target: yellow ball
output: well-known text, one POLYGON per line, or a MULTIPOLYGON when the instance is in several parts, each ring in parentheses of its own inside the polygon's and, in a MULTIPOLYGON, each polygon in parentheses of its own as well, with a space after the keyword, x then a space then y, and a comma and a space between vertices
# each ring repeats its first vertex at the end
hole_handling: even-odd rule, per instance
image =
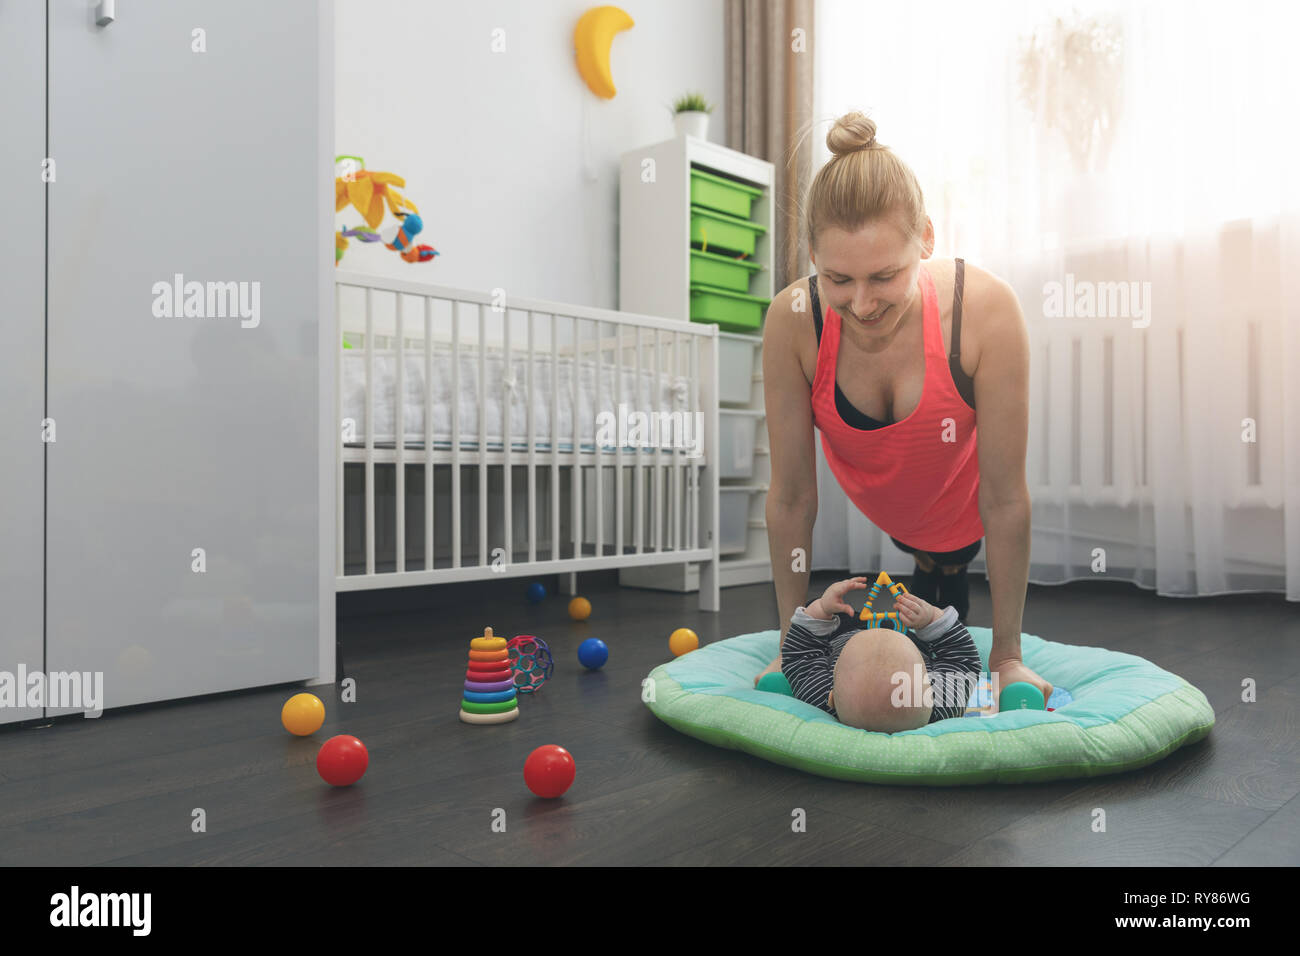
POLYGON ((694 650, 699 647, 699 638, 693 630, 686 628, 679 628, 670 635, 669 644, 670 650, 674 656, 680 656, 694 650))
POLYGON ((319 698, 309 693, 300 693, 290 698, 282 708, 281 719, 286 730, 297 736, 308 736, 320 729, 325 718, 325 707, 319 698))
POLYGON ((592 609, 590 602, 585 597, 575 597, 569 602, 568 609, 568 613, 572 619, 581 621, 586 619, 590 616, 592 609))

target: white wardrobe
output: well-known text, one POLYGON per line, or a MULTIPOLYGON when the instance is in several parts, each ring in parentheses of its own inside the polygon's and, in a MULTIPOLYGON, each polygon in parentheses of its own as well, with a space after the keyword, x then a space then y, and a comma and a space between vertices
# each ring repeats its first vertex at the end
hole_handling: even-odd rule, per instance
MULTIPOLYGON (((332 7, 314 0, 116 0, 113 21, 99 24, 94 0, 0 0, 0 57, 7 85, 0 102, 0 180, 6 184, 5 228, 0 229, 0 330, 0 674, 101 673, 104 709, 334 675, 332 376, 320 361, 333 339, 332 7)), ((0 709, 0 724, 83 709, 24 706, 22 695, 0 709)))

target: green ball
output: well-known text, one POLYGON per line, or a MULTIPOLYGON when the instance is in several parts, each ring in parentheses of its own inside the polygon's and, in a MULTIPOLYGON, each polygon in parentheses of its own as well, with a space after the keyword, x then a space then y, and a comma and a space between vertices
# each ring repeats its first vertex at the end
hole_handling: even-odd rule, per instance
POLYGON ((782 672, 777 671, 764 674, 758 681, 757 689, 765 692, 781 694, 788 696, 793 696, 793 692, 787 679, 782 672))
POLYGON ((1039 710, 1045 710, 1046 706, 1042 692, 1034 685, 1027 682, 1015 682, 1002 689, 999 700, 999 711, 1024 709, 1039 710))

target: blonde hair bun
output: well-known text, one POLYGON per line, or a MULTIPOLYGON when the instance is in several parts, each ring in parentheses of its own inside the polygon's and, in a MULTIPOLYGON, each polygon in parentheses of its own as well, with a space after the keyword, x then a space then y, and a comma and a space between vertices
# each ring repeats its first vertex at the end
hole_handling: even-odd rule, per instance
POLYGON ((838 119, 828 133, 826 143, 831 153, 837 157, 878 146, 876 139, 877 124, 861 112, 854 111, 846 114, 838 119))
POLYGON ((827 229, 838 228, 851 234, 868 224, 887 220, 893 223, 912 241, 921 243, 927 226, 924 198, 920 185, 911 169, 888 147, 876 141, 876 123, 862 112, 853 110, 837 118, 826 136, 826 143, 833 157, 815 173, 808 190, 803 215, 809 251, 816 253, 818 241, 827 229))

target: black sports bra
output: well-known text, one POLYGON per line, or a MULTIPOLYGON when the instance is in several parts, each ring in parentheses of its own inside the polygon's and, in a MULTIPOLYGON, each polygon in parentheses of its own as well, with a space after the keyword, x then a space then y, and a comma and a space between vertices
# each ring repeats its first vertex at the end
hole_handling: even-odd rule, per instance
MULTIPOLYGON (((956 266, 949 369, 958 394, 972 410, 975 406, 973 379, 963 371, 960 362, 960 339, 962 299, 964 280, 964 263, 962 259, 955 259, 956 266)), ((858 429, 869 430, 888 426, 894 422, 881 422, 865 414, 851 404, 836 382, 835 387, 835 398, 837 410, 846 424, 858 429)), ((823 323, 817 286, 817 276, 815 272, 808 280, 817 337, 819 346, 823 323)))

